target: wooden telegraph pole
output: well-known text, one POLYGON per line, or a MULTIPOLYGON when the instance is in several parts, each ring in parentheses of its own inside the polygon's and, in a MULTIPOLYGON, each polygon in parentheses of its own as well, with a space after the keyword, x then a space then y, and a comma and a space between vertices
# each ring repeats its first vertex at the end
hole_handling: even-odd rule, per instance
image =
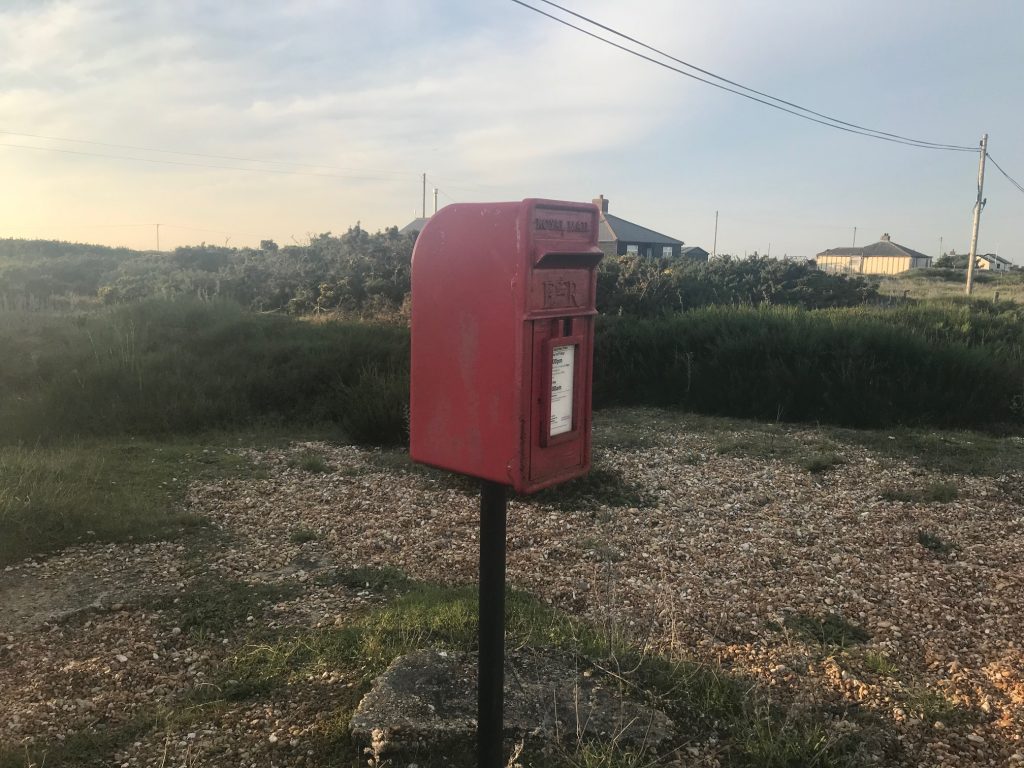
POLYGON ((985 204, 983 196, 983 189, 988 135, 984 134, 980 144, 980 152, 977 199, 974 211, 972 232, 967 269, 966 294, 971 296, 973 288, 973 276, 975 264, 981 212, 985 204))

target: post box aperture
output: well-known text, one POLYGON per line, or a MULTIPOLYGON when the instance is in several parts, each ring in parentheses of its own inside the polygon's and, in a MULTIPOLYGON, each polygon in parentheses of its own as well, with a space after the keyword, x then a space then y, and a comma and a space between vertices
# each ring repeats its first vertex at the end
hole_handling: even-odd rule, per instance
POLYGON ((410 455, 414 461, 512 486, 517 492, 530 492, 580 476, 589 470, 591 454, 591 389, 597 264, 603 255, 597 245, 599 212, 593 204, 530 199, 519 202, 451 205, 437 212, 420 232, 413 252, 410 426, 410 455))

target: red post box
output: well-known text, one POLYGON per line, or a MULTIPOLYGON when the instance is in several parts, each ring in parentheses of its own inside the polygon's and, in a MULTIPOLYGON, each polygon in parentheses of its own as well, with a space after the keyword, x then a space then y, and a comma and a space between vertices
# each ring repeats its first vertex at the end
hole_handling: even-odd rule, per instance
POLYGON ((434 214, 419 235, 412 256, 412 290, 410 454, 414 461, 511 486, 518 492, 531 492, 580 476, 589 470, 591 458, 591 387, 597 266, 603 254, 598 247, 598 210, 593 204, 530 199, 521 202, 451 205, 434 214))

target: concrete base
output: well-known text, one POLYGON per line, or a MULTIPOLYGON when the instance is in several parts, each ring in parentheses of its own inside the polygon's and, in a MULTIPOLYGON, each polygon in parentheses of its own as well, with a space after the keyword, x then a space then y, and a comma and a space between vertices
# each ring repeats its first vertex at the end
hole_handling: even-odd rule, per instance
MULTIPOLYGON (((422 768, 431 765, 475 765, 477 656, 458 655, 430 650, 422 650, 397 658, 379 678, 357 708, 350 724, 353 739, 370 761, 389 759, 392 765, 403 765, 400 761, 415 762, 422 768)), ((620 748, 656 748, 673 734, 673 723, 666 715, 629 697, 614 678, 577 666, 572 655, 523 649, 507 654, 505 674, 505 751, 507 755, 516 743, 573 751, 576 744, 593 739, 614 740, 620 748)))

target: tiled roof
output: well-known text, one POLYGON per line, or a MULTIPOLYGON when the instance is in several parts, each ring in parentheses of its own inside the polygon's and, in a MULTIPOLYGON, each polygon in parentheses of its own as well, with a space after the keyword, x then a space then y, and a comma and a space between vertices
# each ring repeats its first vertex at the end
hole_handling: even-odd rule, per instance
POLYGON ((864 247, 843 247, 830 249, 817 254, 819 257, 826 256, 862 256, 867 257, 876 256, 911 257, 917 259, 931 259, 931 257, 912 249, 887 240, 882 240, 864 247))
POLYGON ((683 245, 683 241, 662 234, 610 214, 604 213, 601 219, 599 230, 599 242, 611 242, 618 241, 628 243, 645 243, 665 245, 683 245))
POLYGON ((404 234, 416 232, 417 233, 421 231, 429 220, 429 218, 418 217, 398 231, 402 234, 404 234))

